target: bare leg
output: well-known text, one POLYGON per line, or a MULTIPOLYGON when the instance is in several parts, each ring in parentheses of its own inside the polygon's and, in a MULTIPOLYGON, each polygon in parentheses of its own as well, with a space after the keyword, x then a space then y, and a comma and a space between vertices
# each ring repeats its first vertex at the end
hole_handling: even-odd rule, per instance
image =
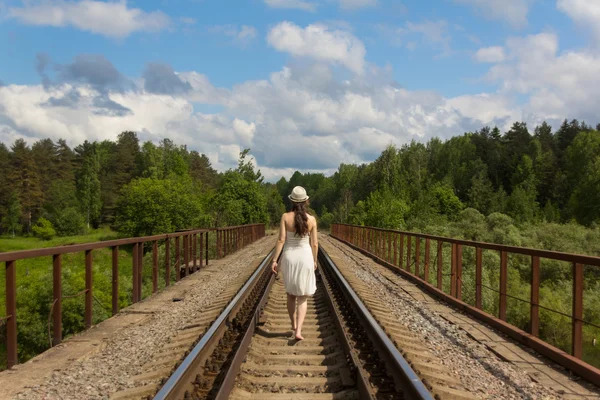
POLYGON ((291 320, 292 330, 296 330, 296 300, 296 296, 291 295, 287 293, 287 308, 290 319, 291 320))
POLYGON ((302 340, 304 339, 301 333, 302 328, 307 311, 307 296, 298 296, 297 322, 296 329, 295 338, 298 340, 302 340))

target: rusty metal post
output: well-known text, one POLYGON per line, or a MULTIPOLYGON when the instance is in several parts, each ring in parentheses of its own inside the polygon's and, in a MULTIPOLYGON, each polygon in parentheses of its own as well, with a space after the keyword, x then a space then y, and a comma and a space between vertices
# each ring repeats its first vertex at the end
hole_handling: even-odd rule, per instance
POLYGON ((532 256, 531 286, 531 292, 530 323, 530 333, 535 336, 539 336, 539 298, 540 276, 540 259, 536 256, 532 256))
POLYGON ((476 290, 475 301, 475 305, 479 310, 483 309, 482 304, 482 249, 478 247, 476 249, 476 285, 475 292, 476 290))
POLYGON ((204 264, 208 266, 209 262, 209 232, 208 230, 205 234, 205 255, 206 261, 207 262, 204 264))
POLYGON ((429 277, 430 259, 430 239, 426 237, 425 242, 425 256, 424 275, 424 279, 427 283, 429 281, 429 277))
POLYGON ((390 262, 392 258, 391 252, 392 250, 392 246, 391 242, 392 238, 392 233, 388 231, 387 234, 387 243, 388 247, 387 256, 387 262, 390 262))
POLYGON ((203 265, 203 259, 204 253, 203 255, 204 243, 204 233, 202 232, 200 233, 199 242, 199 269, 201 269, 203 265))
POLYGON ((367 231, 365 227, 361 227, 360 229, 361 235, 362 246, 360 246, 364 249, 366 249, 366 242, 367 244, 366 235, 366 231, 367 231))
POLYGON ((220 232, 217 228, 217 230, 215 230, 216 238, 216 258, 219 259, 221 258, 220 245, 220 232))
POLYGON ((62 262, 62 258, 61 254, 55 254, 53 257, 53 325, 53 339, 52 346, 55 346, 61 343, 62 339, 62 262))
POLYGON ((112 315, 118 314, 119 310, 119 266, 118 262, 119 252, 119 246, 113 246, 112 249, 112 310, 112 315))
POLYGON ((197 261, 197 243, 198 237, 197 239, 197 234, 194 234, 190 237, 192 237, 193 243, 192 249, 193 257, 193 263, 192 272, 196 272, 198 268, 197 261))
POLYGON ((225 236, 224 243, 224 252, 223 256, 226 257, 229 253, 229 229, 226 229, 224 232, 225 236))
POLYGON ((138 291, 138 297, 139 301, 143 300, 142 292, 143 286, 143 258, 144 242, 140 242, 139 246, 138 247, 138 287, 137 285, 138 291))
POLYGON ((170 239, 168 236, 165 241, 165 285, 166 287, 170 286, 170 239))
POLYGON ((132 290, 133 290, 132 302, 136 304, 139 300, 138 295, 138 278, 137 280, 138 272, 138 249, 139 243, 134 243, 132 251, 132 276, 133 286, 132 290))
POLYGON ((179 281, 181 278, 181 270, 180 272, 181 261, 180 254, 181 256, 180 247, 180 236, 176 236, 175 239, 175 253, 176 251, 175 258, 175 269, 176 281, 179 281))
POLYGON ((415 274, 418 278, 419 277, 420 271, 420 246, 421 238, 418 236, 416 236, 415 239, 416 240, 415 245, 415 274))
POLYGON ((454 297, 456 297, 456 254, 456 245, 455 243, 451 243, 451 266, 450 295, 454 297))
POLYGON ((406 269, 410 274, 411 270, 410 260, 411 258, 411 245, 412 237, 409 235, 407 235, 407 249, 406 260, 407 266, 406 264, 406 269))
POLYGON ((398 267, 401 269, 403 269, 404 256, 404 234, 400 234, 399 254, 399 262, 398 267))
POLYGON ((507 270, 508 256, 506 251, 501 251, 500 270, 500 285, 499 292, 500 290, 499 301, 499 318, 504 321, 506 321, 507 301, 507 275, 508 271, 507 270))
POLYGON ((439 290, 443 290, 443 242, 439 239, 437 242, 437 287, 439 290))
POLYGON ((152 278, 153 284, 152 293, 156 293, 158 289, 158 245, 157 240, 153 241, 152 256, 152 278))
POLYGON ((462 277, 462 245, 456 243, 456 298, 462 301, 462 285, 463 284, 462 277))
POLYGON ((89 329, 92 325, 92 316, 93 296, 92 257, 92 250, 85 250, 85 284, 86 288, 85 297, 85 327, 89 329))
POLYGON ((398 234, 396 233, 394 233, 393 246, 393 262, 394 266, 397 266, 398 257, 398 251, 397 253, 398 247, 398 234))
POLYGON ((584 289, 583 270, 583 265, 579 263, 572 263, 573 287, 573 299, 572 332, 572 355, 580 360, 583 355, 583 293, 584 289))
POLYGON ((183 250, 184 256, 184 260, 183 262, 184 266, 182 270, 183 272, 182 276, 187 276, 187 272, 189 261, 189 239, 188 235, 183 235, 183 245, 184 249, 183 250))
POLYGON ((7 315, 6 328, 7 364, 7 368, 11 368, 18 363, 17 346, 17 339, 16 296, 16 261, 6 261, 5 268, 6 273, 5 277, 6 301, 6 311, 7 315))

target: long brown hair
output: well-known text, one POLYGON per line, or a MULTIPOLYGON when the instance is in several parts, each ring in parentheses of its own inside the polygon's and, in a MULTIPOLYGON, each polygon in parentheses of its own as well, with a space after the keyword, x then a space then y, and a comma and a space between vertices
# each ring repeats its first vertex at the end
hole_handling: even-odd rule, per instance
POLYGON ((302 237, 308 234, 308 220, 307 209, 306 211, 307 206, 306 202, 292 202, 292 210, 294 213, 295 235, 302 237))

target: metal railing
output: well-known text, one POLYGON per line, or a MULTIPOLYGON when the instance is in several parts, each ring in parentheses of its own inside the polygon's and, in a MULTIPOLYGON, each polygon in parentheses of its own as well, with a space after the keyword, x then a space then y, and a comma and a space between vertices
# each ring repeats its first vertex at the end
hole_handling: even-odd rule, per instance
POLYGON ((50 309, 53 330, 51 346, 62 343, 63 335, 62 317, 63 311, 62 300, 73 296, 62 296, 62 255, 73 253, 85 253, 85 289, 78 294, 84 295, 85 310, 84 315, 85 328, 92 327, 93 311, 93 250, 110 248, 112 252, 112 316, 119 312, 119 247, 131 246, 132 264, 132 304, 142 300, 144 248, 152 252, 152 294, 157 293, 159 277, 158 254, 159 241, 164 247, 164 277, 165 287, 171 284, 171 261, 174 257, 175 281, 194 273, 209 262, 209 234, 214 231, 216 235, 215 247, 211 250, 219 259, 250 244, 264 236, 264 225, 255 224, 232 227, 190 230, 151 236, 130 238, 48 248, 0 253, 0 262, 5 262, 6 308, 6 316, 0 316, 0 325, 5 325, 7 364, 8 369, 18 363, 17 342, 17 261, 40 257, 52 257, 53 281, 53 301, 50 309))
POLYGON ((600 369, 582 361, 583 351, 583 324, 600 329, 598 325, 583 319, 584 266, 600 267, 600 257, 589 256, 456 239, 425 234, 370 227, 341 224, 333 224, 331 228, 332 236, 360 250, 417 283, 428 291, 466 312, 471 314, 593 382, 600 382, 600 369), (547 259, 571 263, 572 287, 572 315, 540 305, 540 273, 541 259, 547 259), (571 354, 566 353, 539 338, 540 328, 540 309, 562 315, 571 319, 571 354), (527 300, 508 294, 508 263, 509 253, 530 257, 531 266, 530 283, 530 299, 527 300), (463 247, 473 248, 475 252, 475 260, 474 307, 463 301, 463 247), (482 281, 482 250, 498 251, 500 256, 499 269, 499 285, 497 289, 486 286, 482 281), (509 298, 521 301, 529 304, 529 333, 507 323, 507 303, 509 298), (483 311, 482 292, 484 288, 498 293, 498 317, 483 311), (450 246, 450 274, 443 274, 443 245, 450 246), (449 290, 444 290, 443 282, 445 275, 449 275, 449 290), (431 264, 432 241, 436 242, 433 247, 435 261, 431 264), (424 244, 424 260, 421 259, 421 244, 424 244), (434 273, 434 280, 430 276, 430 272, 434 273))
POLYGON ((248 244, 256 240, 256 238, 261 238, 265 236, 265 224, 252 224, 250 225, 236 226, 230 227, 216 228, 216 246, 217 258, 221 258, 244 247, 248 244))

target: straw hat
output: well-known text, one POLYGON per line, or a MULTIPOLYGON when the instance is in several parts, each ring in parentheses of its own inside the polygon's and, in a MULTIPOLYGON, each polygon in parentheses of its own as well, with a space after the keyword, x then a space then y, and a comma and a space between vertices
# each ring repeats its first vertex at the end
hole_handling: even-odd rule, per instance
POLYGON ((307 196, 306 191, 303 187, 299 186, 297 186, 293 188, 292 193, 287 197, 293 202, 303 202, 309 199, 309 196, 307 196))

